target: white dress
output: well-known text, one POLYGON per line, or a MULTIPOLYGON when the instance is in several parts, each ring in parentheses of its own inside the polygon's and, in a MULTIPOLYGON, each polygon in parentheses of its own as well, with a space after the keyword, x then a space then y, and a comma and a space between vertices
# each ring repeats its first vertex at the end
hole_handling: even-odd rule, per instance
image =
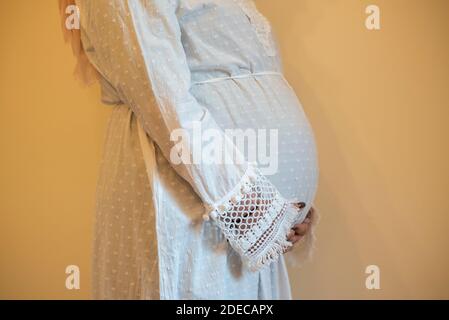
MULTIPOLYGON (((296 95, 282 75, 278 52, 270 31, 270 26, 250 0, 79 0, 82 41, 88 57, 101 74, 102 100, 113 106, 107 134, 98 187, 93 264, 94 298, 103 299, 291 299, 289 282, 283 252, 290 245, 285 236, 295 221, 301 221, 312 205, 317 186, 317 159, 313 133, 296 95), (244 161, 225 162, 211 161, 174 162, 173 155, 182 155, 170 135, 178 129, 194 136, 194 123, 215 134, 213 140, 199 139, 199 146, 206 149, 222 143, 244 161), (273 132, 276 139, 242 147, 228 136, 227 129, 241 129, 256 133, 273 132), (267 150, 274 152, 274 162, 252 156, 254 149, 267 150), (305 202, 305 208, 299 211, 291 202, 305 202)), ((192 156, 197 145, 189 144, 182 151, 192 156)))

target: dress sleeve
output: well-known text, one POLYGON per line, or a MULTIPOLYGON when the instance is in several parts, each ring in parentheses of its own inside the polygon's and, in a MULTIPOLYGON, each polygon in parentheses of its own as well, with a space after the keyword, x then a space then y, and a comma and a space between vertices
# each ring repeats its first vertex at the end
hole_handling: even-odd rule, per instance
POLYGON ((291 243, 286 240, 286 236, 293 223, 305 215, 283 198, 269 180, 260 173, 256 165, 245 162, 240 152, 217 124, 206 108, 195 99, 190 92, 190 72, 181 40, 181 32, 176 13, 179 0, 96 0, 83 2, 87 13, 86 22, 81 15, 82 24, 96 57, 96 67, 118 92, 122 99, 135 113, 147 134, 154 140, 173 167, 193 188, 205 205, 206 219, 211 217, 249 268, 254 271, 278 259, 291 243), (196 161, 195 147, 206 150, 218 142, 224 147, 226 155, 233 154, 233 161, 196 161), (195 137, 194 127, 200 123, 201 130, 211 130, 217 133, 212 141, 194 139, 182 147, 172 139, 174 133, 182 131, 183 137, 195 137))

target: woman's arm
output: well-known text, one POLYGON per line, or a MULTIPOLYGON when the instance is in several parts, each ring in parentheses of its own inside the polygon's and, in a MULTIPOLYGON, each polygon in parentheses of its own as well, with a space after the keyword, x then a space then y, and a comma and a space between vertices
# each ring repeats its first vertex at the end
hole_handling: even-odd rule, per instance
MULTIPOLYGON (((213 130, 219 133, 219 139, 228 146, 227 151, 243 157, 234 145, 224 134, 206 108, 199 104, 190 92, 190 72, 181 40, 181 33, 176 14, 178 0, 97 0, 82 2, 89 13, 82 24, 94 48, 99 71, 116 89, 125 103, 129 105, 137 116, 147 134, 157 143, 167 159, 169 160, 175 143, 169 139, 174 130, 181 129, 192 137, 194 123, 200 123, 202 130, 213 130)), ((243 161, 228 164, 204 162, 175 164, 171 161, 173 167, 193 188, 205 204, 209 214, 221 229, 234 249, 242 256, 244 261, 253 271, 277 259, 292 244, 287 241, 287 234, 298 214, 298 210, 283 198, 267 178, 260 174, 256 167, 243 161)), ((216 141, 200 141, 202 151, 216 141)), ((193 156, 192 145, 187 148, 189 159, 193 156)))

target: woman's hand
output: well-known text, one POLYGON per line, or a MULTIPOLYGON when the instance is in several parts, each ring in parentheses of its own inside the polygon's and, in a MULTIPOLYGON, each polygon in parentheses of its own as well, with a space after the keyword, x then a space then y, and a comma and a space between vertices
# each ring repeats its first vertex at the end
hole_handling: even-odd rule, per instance
MULTIPOLYGON (((287 237, 287 240, 291 242, 293 245, 284 252, 288 252, 292 250, 298 242, 299 241, 309 232, 311 220, 315 210, 311 207, 304 221, 293 226, 287 237)), ((299 206, 298 204, 298 208, 302 208, 299 206)))

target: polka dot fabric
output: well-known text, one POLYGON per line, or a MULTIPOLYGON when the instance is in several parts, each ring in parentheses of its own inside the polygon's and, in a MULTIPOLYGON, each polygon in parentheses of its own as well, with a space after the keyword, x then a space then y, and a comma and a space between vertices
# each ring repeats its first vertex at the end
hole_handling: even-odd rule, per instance
MULTIPOLYGON (((94 299, 290 299, 290 288, 282 251, 289 246, 285 236, 296 219, 301 220, 312 204, 317 184, 316 151, 312 132, 302 108, 293 91, 282 75, 280 61, 269 23, 249 0, 77 0, 81 13, 82 41, 88 57, 102 75, 103 101, 115 105, 109 125, 98 188, 94 251, 94 299), (243 155, 247 161, 229 164, 203 163, 174 165, 168 161, 174 142, 170 140, 170 133, 180 127, 191 133, 190 124, 200 121, 204 129, 215 129, 225 141, 225 129, 276 129, 280 140, 276 149, 277 167, 274 173, 264 174, 258 159, 250 159, 251 147, 245 151, 234 145, 235 152, 243 155), (306 206, 300 214, 292 204, 293 200, 305 202, 306 206)), ((267 141, 265 147, 269 150, 274 141, 267 141)))

